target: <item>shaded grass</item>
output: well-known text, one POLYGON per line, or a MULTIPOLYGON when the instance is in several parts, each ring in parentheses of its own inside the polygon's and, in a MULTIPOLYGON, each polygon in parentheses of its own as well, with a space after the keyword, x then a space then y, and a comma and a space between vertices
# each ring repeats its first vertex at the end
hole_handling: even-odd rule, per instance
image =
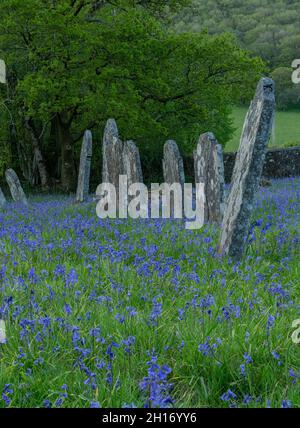
MULTIPOLYGON (((70 205, 70 200, 65 198, 34 199, 28 212, 11 204, 5 214, 0 213, 1 227, 1 288, 0 307, 7 326, 8 343, 0 348, 0 393, 6 384, 11 384, 14 392, 9 397, 11 407, 42 407, 48 399, 53 407, 89 407, 92 400, 106 407, 119 407, 132 403, 140 407, 149 401, 146 393, 140 390, 140 382, 148 373, 149 353, 156 352, 160 366, 166 364, 172 369, 167 381, 173 384, 172 397, 177 407, 226 407, 231 406, 265 407, 268 400, 273 407, 280 407, 283 400, 290 400, 294 406, 300 407, 300 382, 289 375, 292 368, 299 376, 300 348, 291 341, 292 321, 299 317, 299 179, 277 180, 271 188, 260 190, 253 217, 260 225, 254 228, 246 254, 241 263, 237 264, 227 258, 221 259, 215 253, 219 228, 207 225, 199 231, 186 231, 181 221, 165 221, 101 220, 96 217, 94 204, 70 205), (252 362, 246 365, 246 376, 241 374, 241 364, 245 363, 244 354, 250 354, 252 362), (237 397, 225 402, 220 398, 229 388, 237 397), (123 341, 130 336, 136 338, 129 353, 123 341), (64 383, 67 387, 67 396, 58 403, 64 383), (92 328, 100 328, 99 337, 91 336, 92 328), (269 316, 275 317, 273 325, 268 329, 269 316), (154 312, 155 303, 161 304, 161 311, 154 312), (245 396, 252 396, 249 404, 243 403, 245 396), (199 345, 204 346, 208 353, 200 352, 199 345), (91 382, 91 373, 95 375, 95 386, 91 382), (271 352, 278 352, 278 360, 271 352)), ((0 399, 0 407, 6 403, 0 399)))

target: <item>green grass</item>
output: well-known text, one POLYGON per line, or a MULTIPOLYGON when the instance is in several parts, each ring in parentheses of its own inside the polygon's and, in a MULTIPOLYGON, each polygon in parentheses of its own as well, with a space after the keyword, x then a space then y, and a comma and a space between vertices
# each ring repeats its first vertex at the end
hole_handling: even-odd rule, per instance
MULTIPOLYGON (((300 145, 300 110, 290 110, 292 111, 276 112, 275 125, 275 141, 271 140, 269 146, 270 147, 285 147, 291 145, 300 145)), ((225 150, 226 152, 235 151, 238 149, 243 126, 245 117, 247 112, 247 108, 235 107, 233 111, 233 115, 234 125, 237 129, 232 140, 227 143, 225 150)))
POLYGON ((149 373, 149 353, 156 352, 159 367, 168 366, 171 370, 165 378, 157 380, 162 398, 170 394, 163 387, 163 380, 174 385, 170 393, 176 407, 265 407, 269 399, 271 407, 282 407, 282 400, 290 400, 294 407, 300 407, 300 348, 291 339, 293 321, 299 317, 299 225, 299 179, 275 181, 270 188, 260 189, 252 220, 259 220, 241 264, 215 254, 219 231, 219 227, 207 225, 200 230, 188 231, 180 220, 101 220, 97 218, 93 202, 75 206, 70 199, 57 196, 32 199, 29 210, 11 204, 4 213, 0 211, 1 234, 0 251, 0 316, 6 320, 7 343, 0 346, 0 407, 43 407, 47 403, 53 407, 89 407, 91 402, 98 402, 103 407, 120 407, 133 402, 135 406, 154 405, 149 396, 149 390, 141 390, 140 383, 149 373), (220 398, 229 388, 236 397, 226 401, 220 398), (129 337, 135 337, 129 351, 125 342, 129 337), (252 397, 248 405, 244 401, 245 395, 252 397), (251 356, 251 362, 246 363, 245 354, 251 356), (241 364, 245 364, 245 376, 241 371, 241 364))

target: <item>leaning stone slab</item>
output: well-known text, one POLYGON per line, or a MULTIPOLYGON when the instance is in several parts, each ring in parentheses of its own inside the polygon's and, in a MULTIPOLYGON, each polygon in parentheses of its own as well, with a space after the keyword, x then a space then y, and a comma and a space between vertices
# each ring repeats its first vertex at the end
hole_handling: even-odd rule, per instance
POLYGON ((110 183, 114 185, 118 195, 119 183, 119 176, 124 174, 123 159, 123 144, 119 137, 118 130, 116 123, 114 119, 108 119, 104 132, 103 141, 103 158, 102 181, 104 183, 110 183))
POLYGON ((183 186, 185 181, 184 168, 183 164, 183 160, 181 156, 176 142, 172 140, 169 140, 165 143, 164 148, 163 167, 164 179, 165 183, 171 184, 175 183, 179 183, 183 186))
POLYGON ((230 192, 223 220, 220 240, 218 249, 220 254, 229 255, 238 259, 242 255, 249 232, 250 220, 256 193, 258 188, 262 172, 266 149, 271 133, 274 116, 275 106, 275 85, 272 79, 264 78, 260 80, 257 88, 255 97, 250 106, 245 122, 233 173, 230 192))
POLYGON ((0 208, 3 208, 6 204, 6 199, 1 188, 0 189, 0 208))
POLYGON ((210 132, 201 135, 197 146, 197 150, 194 153, 195 182, 204 184, 205 199, 204 212, 204 222, 220 223, 222 220, 224 209, 224 201, 225 197, 224 188, 225 184, 224 177, 224 167, 222 147, 218 143, 214 135, 210 132))
POLYGON ((92 154, 92 134, 90 130, 86 130, 84 134, 81 151, 80 161, 77 190, 76 195, 76 202, 82 202, 88 197, 89 191, 90 174, 92 154))
POLYGON ((134 183, 143 183, 143 178, 140 158, 139 151, 134 142, 132 141, 125 141, 123 148, 123 170, 125 175, 127 175, 128 185, 129 186, 134 183))
POLYGON ((15 202, 16 202, 22 203, 27 206, 28 202, 18 177, 16 173, 13 169, 8 169, 5 173, 6 180, 9 186, 12 197, 15 202))

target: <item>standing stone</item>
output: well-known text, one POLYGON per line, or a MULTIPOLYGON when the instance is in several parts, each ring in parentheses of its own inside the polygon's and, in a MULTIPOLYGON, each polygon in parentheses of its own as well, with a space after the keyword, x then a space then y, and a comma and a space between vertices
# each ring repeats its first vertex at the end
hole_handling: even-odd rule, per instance
POLYGON ((223 218, 226 204, 226 200, 225 179, 225 170, 224 163, 223 150, 222 145, 218 144, 217 145, 218 166, 218 174, 220 185, 220 203, 221 221, 223 218))
POLYGON ((224 210, 224 188, 225 184, 224 177, 224 167, 222 147, 218 143, 213 133, 206 133, 201 135, 197 146, 197 150, 194 153, 195 179, 196 183, 203 183, 204 185, 205 198, 204 211, 204 221, 207 222, 221 223, 224 210))
POLYGON ((22 203, 27 206, 28 202, 18 177, 16 173, 13 169, 8 169, 5 173, 6 180, 9 186, 12 197, 15 202, 19 202, 22 203))
POLYGON ((139 151, 134 142, 132 141, 125 141, 123 148, 123 170, 125 175, 127 175, 128 185, 129 186, 134 183, 143 183, 143 178, 140 158, 139 151))
POLYGON ((171 184, 174 183, 180 183, 183 187, 185 180, 184 169, 183 165, 183 161, 178 148, 176 142, 172 140, 168 140, 165 144, 164 147, 163 170, 165 183, 171 184))
POLYGON ((81 151, 80 159, 80 163, 77 189, 76 198, 76 202, 83 202, 87 197, 89 193, 89 187, 90 175, 92 152, 92 134, 90 130, 86 130, 84 134, 81 151))
POLYGON ((179 214, 179 218, 182 213, 183 201, 184 195, 183 188, 185 180, 183 161, 181 156, 176 142, 172 140, 168 140, 164 146, 163 170, 164 176, 164 182, 171 185, 178 182, 181 186, 181 206, 180 203, 180 198, 174 198, 175 195, 172 191, 170 194, 170 214, 175 216, 176 218, 179 214))
POLYGON ((6 84, 6 65, 4 61, 5 60, 0 59, 0 83, 6 84))
POLYGON ((5 321, 1 319, 0 320, 0 344, 5 344, 6 342, 6 330, 5 321))
POLYGON ((116 123, 114 119, 108 119, 104 132, 103 143, 103 159, 102 182, 105 183, 110 183, 114 185, 116 190, 118 196, 119 182, 119 176, 123 175, 124 171, 123 162, 123 144, 119 137, 118 130, 116 123))
POLYGON ((3 208, 4 207, 6 203, 6 199, 1 188, 0 189, 0 208, 3 208))
MULTIPOLYGON (((0 83, 6 84, 6 67, 5 63, 1 58, 0 60, 0 83)), ((6 199, 3 193, 1 187, 0 189, 0 208, 2 208, 4 207, 6 203, 6 199)), ((0 342, 1 344, 1 340, 0 342)))
POLYGON ((219 253, 229 255, 235 258, 239 258, 243 252, 249 232, 250 218, 253 208, 254 199, 258 188, 262 172, 265 155, 266 147, 270 138, 273 123, 275 107, 275 86, 273 80, 266 78, 262 78, 259 83, 256 92, 255 97, 250 106, 245 122, 233 173, 231 188, 226 209, 224 215, 219 246, 219 253))

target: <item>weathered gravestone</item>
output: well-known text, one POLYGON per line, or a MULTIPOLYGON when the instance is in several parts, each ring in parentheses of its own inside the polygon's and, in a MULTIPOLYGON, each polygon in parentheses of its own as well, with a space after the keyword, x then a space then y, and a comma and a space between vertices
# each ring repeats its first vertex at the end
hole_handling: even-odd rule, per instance
POLYGON ((183 187, 185 180, 184 169, 183 164, 183 160, 181 156, 176 142, 172 140, 169 140, 165 143, 164 148, 163 167, 164 179, 165 183, 171 184, 174 183, 180 183, 183 187))
MULTIPOLYGON (((6 84, 6 67, 5 63, 1 58, 0 60, 0 83, 6 84)), ((6 203, 6 200, 1 188, 0 189, 0 208, 3 208, 6 203)))
POLYGON ((123 144, 119 137, 118 130, 116 123, 114 119, 108 119, 104 132, 103 143, 103 158, 102 181, 104 183, 110 183, 114 185, 116 190, 116 194, 118 195, 119 183, 119 176, 124 174, 123 157, 123 144))
MULTIPOLYGON (((178 148, 176 142, 172 140, 168 140, 165 144, 164 147, 163 166, 164 182, 169 185, 180 184, 181 186, 181 194, 180 192, 181 202, 178 194, 175 199, 175 192, 170 192, 170 213, 174 213, 175 217, 179 216, 180 217, 182 213, 183 199, 183 188, 185 180, 183 161, 178 148)), ((167 195, 167 191, 165 191, 165 195, 167 195)))
POLYGON ((90 130, 86 130, 84 134, 81 151, 80 161, 77 190, 76 195, 76 202, 83 202, 87 197, 89 193, 90 170, 91 166, 92 150, 92 134, 90 130))
POLYGON ((221 205, 221 210, 222 220, 224 213, 226 204, 226 200, 225 179, 225 169, 224 164, 223 149, 221 144, 217 144, 218 167, 219 176, 218 174, 218 176, 220 181, 221 205))
POLYGON ((249 232, 250 219, 256 192, 258 188, 262 172, 265 155, 266 147, 270 137, 274 117, 275 105, 275 85, 272 79, 264 78, 260 80, 257 88, 255 97, 250 106, 245 122, 231 182, 231 188, 224 215, 219 246, 219 254, 227 254, 235 258, 239 258, 243 252, 249 232))
POLYGON ((224 175, 224 167, 222 147, 218 143, 215 137, 212 133, 206 133, 201 135, 197 146, 197 150, 194 152, 195 182, 204 184, 205 199, 204 208, 204 221, 220 223, 222 220, 224 209, 224 203, 225 195, 224 188, 225 184, 224 175))
POLYGON ((16 173, 13 169, 8 169, 5 173, 6 180, 9 186, 12 197, 15 202, 19 202, 25 204, 23 205, 28 205, 28 202, 18 177, 16 173))
POLYGON ((122 156, 123 158, 123 171, 126 176, 127 174, 128 186, 134 183, 143 183, 143 178, 140 158, 139 151, 134 142, 132 141, 125 141, 124 143, 122 156))
POLYGON ((1 188, 0 189, 0 208, 3 208, 4 207, 6 203, 6 199, 1 188))

